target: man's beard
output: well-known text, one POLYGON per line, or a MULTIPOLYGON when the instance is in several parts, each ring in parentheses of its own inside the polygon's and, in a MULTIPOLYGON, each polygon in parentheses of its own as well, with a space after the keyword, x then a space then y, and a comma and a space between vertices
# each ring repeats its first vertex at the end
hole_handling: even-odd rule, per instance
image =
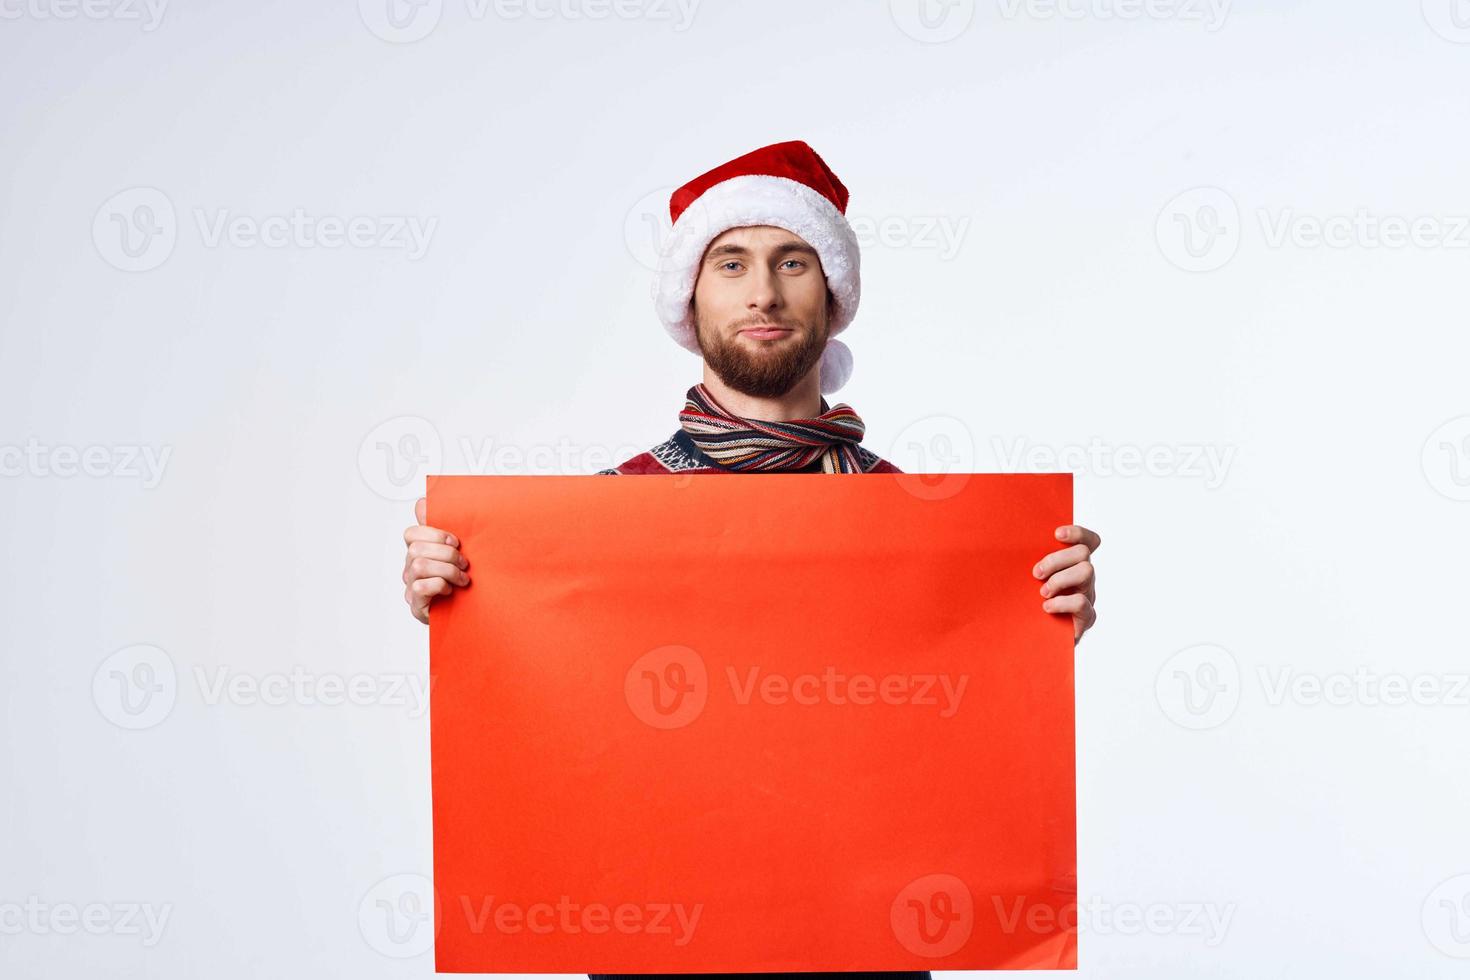
POLYGON ((696 310, 696 340, 704 360, 718 377, 731 389, 751 397, 778 397, 787 393, 819 362, 827 341, 827 322, 818 330, 796 321, 767 318, 736 325, 736 336, 726 337, 714 331, 708 333, 696 310), (738 330, 767 320, 782 328, 791 328, 794 334, 772 341, 756 341, 763 349, 751 351, 738 334, 738 330))

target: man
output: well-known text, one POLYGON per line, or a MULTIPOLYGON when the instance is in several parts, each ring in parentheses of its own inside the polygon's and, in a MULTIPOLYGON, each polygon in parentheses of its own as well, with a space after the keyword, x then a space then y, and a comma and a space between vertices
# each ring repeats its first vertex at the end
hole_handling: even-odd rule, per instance
MULTIPOLYGON (((610 475, 802 472, 829 474, 897 473, 901 470, 860 445, 865 424, 847 404, 829 406, 822 394, 837 391, 851 374, 852 354, 835 336, 853 321, 860 294, 858 243, 845 217, 848 189, 804 141, 766 146, 707 172, 675 191, 669 206, 674 225, 661 257, 654 298, 661 321, 676 341, 703 358, 703 381, 688 390, 678 430, 661 444, 601 473, 610 475)), ((1041 581, 1042 611, 1072 616, 1075 644, 1094 621, 1095 580, 1090 555, 1101 544, 1097 534, 1076 524, 1056 528, 1056 538, 1069 546, 1046 555, 1029 571, 1041 581)), ((452 532, 424 526, 425 500, 414 508, 419 523, 406 529, 405 597, 414 616, 427 624, 431 600, 470 584, 469 564, 452 532)), ((885 978, 928 977, 927 971, 880 974, 885 978)), ((795 974, 810 980, 825 974, 795 974)))

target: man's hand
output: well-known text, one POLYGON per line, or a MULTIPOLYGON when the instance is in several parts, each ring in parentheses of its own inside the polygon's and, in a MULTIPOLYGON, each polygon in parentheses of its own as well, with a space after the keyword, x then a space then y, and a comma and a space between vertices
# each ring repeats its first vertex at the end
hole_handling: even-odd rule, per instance
POLYGON ((416 523, 405 530, 404 537, 407 548, 403 578, 405 585, 404 597, 414 617, 425 624, 429 622, 429 603, 437 596, 451 594, 455 587, 469 586, 468 562, 458 551, 460 542, 453 534, 425 525, 426 499, 421 497, 415 504, 416 523))
POLYGON ((1074 647, 1085 631, 1096 622, 1095 601, 1096 597, 1094 569, 1090 557, 1100 546, 1101 540, 1099 534, 1079 525, 1064 525, 1054 531, 1057 539, 1072 546, 1047 554, 1033 569, 1033 576, 1044 581, 1039 592, 1044 598, 1042 609, 1050 613, 1069 613, 1073 617, 1074 647))

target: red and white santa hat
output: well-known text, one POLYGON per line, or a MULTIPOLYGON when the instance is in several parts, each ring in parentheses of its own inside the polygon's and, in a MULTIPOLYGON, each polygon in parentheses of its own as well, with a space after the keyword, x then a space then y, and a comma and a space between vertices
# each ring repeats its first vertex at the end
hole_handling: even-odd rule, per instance
POLYGON ((852 356, 847 346, 834 338, 853 321, 860 300, 860 254, 856 235, 845 216, 849 191, 816 152, 804 141, 789 141, 766 146, 727 162, 679 187, 670 198, 671 232, 662 250, 653 291, 657 312, 667 331, 683 348, 699 354, 691 301, 703 256, 711 241, 730 228, 763 225, 782 227, 803 239, 817 251, 834 304, 828 341, 819 368, 822 393, 838 391, 851 376, 852 356))

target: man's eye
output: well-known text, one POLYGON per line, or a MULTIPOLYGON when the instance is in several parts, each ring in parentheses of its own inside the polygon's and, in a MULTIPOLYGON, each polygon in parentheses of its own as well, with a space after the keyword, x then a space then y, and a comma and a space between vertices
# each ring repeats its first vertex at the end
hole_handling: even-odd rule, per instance
POLYGON ((799 260, 793 259, 789 259, 783 264, 790 263, 794 263, 798 265, 805 265, 799 260))
POLYGON ((739 262, 736 260, 731 260, 721 264, 720 268, 725 269, 733 265, 739 265, 739 262))

